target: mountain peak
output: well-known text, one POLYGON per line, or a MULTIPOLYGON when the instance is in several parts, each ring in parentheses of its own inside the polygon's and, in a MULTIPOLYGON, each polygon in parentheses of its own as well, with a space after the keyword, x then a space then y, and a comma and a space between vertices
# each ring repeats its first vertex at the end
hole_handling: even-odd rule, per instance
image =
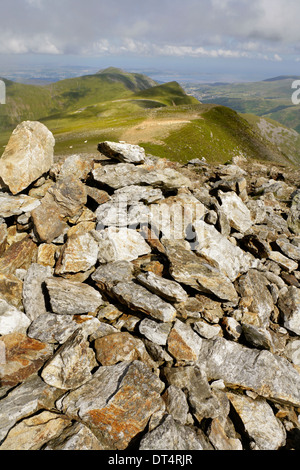
POLYGON ((126 73, 125 71, 120 68, 114 67, 107 67, 109 68, 102 69, 97 72, 97 74, 104 74, 111 73, 122 74, 126 73))

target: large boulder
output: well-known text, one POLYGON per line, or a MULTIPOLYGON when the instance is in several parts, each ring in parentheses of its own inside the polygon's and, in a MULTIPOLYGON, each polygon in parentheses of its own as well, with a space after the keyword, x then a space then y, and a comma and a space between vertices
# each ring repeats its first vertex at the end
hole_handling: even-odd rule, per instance
POLYGON ((25 121, 16 127, 12 134, 3 154, 0 160, 0 178, 13 194, 17 194, 24 190, 32 183, 49 170, 53 164, 53 160, 55 140, 52 133, 42 124, 38 122, 25 121))

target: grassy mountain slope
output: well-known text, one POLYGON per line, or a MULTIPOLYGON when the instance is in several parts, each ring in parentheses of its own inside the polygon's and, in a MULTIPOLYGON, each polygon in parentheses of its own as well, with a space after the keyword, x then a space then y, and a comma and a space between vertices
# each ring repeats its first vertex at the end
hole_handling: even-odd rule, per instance
MULTIPOLYGON (((62 157, 71 153, 94 153, 100 140, 121 140, 142 145, 148 153, 182 162, 186 162, 192 159, 205 157, 209 162, 224 162, 241 153, 250 158, 287 163, 294 157, 295 141, 288 149, 283 142, 280 151, 274 139, 279 124, 275 123, 272 132, 267 125, 263 126, 253 117, 241 114, 227 107, 211 104, 203 104, 193 97, 186 94, 177 81, 160 85, 144 75, 126 73, 119 69, 109 68, 95 74, 61 81, 42 87, 17 84, 11 82, 7 88, 7 105, 1 106, 2 120, 0 116, 0 147, 7 143, 11 130, 22 120, 29 119, 42 121, 53 133, 56 140, 56 155, 62 157), (6 119, 10 112, 10 128, 6 119)), ((295 133, 294 140, 299 134, 295 133)))
POLYGON ((199 99, 202 103, 214 103, 229 107, 241 113, 250 113, 255 115, 272 119, 286 126, 294 129, 300 133, 300 105, 293 105, 291 98, 294 91, 292 88, 293 81, 300 78, 299 76, 284 76, 269 79, 261 82, 222 84, 187 85, 186 89, 199 99))

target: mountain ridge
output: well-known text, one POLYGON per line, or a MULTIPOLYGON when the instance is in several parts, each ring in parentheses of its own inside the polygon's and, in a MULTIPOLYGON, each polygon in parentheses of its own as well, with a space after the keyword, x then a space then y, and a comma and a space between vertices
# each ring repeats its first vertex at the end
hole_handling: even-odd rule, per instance
POLYGON ((59 154, 66 155, 73 152, 84 153, 92 152, 99 140, 126 140, 143 146, 147 152, 185 163, 192 158, 204 158, 210 161, 226 162, 237 155, 242 154, 250 158, 297 164, 300 159, 296 145, 298 135, 293 136, 292 145, 285 145, 290 135, 283 136, 284 144, 279 148, 274 137, 277 128, 282 132, 280 125, 274 124, 276 130, 266 133, 266 124, 262 130, 252 116, 243 115, 228 107, 213 103, 208 105, 185 91, 177 81, 160 84, 143 74, 130 73, 114 67, 109 67, 91 75, 66 79, 45 86, 25 85, 7 80, 7 104, 0 107, 0 145, 4 148, 7 142, 9 134, 18 123, 27 120, 37 120, 46 124, 55 135, 59 154))

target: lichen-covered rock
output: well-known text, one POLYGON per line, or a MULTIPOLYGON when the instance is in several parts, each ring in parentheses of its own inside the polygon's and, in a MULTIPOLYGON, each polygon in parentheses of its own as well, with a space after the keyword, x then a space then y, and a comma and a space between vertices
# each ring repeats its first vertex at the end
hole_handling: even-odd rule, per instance
POLYGON ((124 450, 136 435, 145 429, 150 418, 153 414, 163 407, 163 401, 160 395, 164 387, 163 383, 140 361, 124 362, 111 366, 100 367, 90 381, 68 394, 59 401, 58 405, 62 412, 71 418, 80 418, 95 434, 107 450, 124 450))
POLYGON ((12 333, 0 337, 0 346, 1 350, 0 361, 0 386, 13 386, 17 385, 38 371, 52 354, 54 349, 48 344, 29 338, 23 333, 12 333))

